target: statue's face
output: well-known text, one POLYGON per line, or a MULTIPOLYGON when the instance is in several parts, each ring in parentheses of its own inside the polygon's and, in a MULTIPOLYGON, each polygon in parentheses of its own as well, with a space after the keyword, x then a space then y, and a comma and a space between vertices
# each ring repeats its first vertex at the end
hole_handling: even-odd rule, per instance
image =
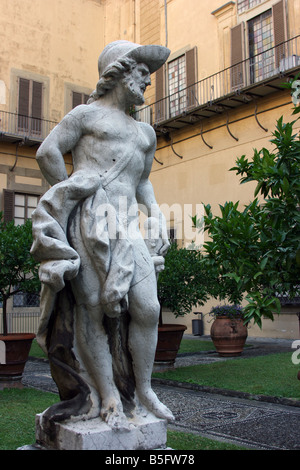
POLYGON ((129 104, 142 105, 144 102, 144 93, 147 86, 151 84, 150 74, 148 66, 146 64, 140 63, 135 66, 130 73, 126 74, 124 81, 124 87, 127 93, 127 100, 131 103, 129 104))

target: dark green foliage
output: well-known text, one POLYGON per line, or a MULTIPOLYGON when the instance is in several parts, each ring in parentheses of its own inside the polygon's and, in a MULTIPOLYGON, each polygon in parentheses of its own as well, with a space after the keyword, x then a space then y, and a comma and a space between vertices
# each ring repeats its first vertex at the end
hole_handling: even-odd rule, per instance
POLYGON ((38 293, 40 286, 38 275, 38 265, 31 255, 30 250, 32 243, 32 228, 31 221, 27 220, 25 224, 15 226, 13 221, 7 223, 3 222, 2 213, 0 213, 0 300, 3 304, 3 333, 7 335, 6 308, 8 298, 19 292, 38 293))
POLYGON ((165 260, 165 269, 159 274, 158 285, 158 295, 160 303, 165 307, 170 309, 174 313, 176 317, 184 315, 191 312, 193 307, 198 304, 203 305, 208 298, 208 290, 207 285, 209 282, 206 272, 202 254, 197 250, 184 248, 180 248, 173 242, 168 251, 165 260))

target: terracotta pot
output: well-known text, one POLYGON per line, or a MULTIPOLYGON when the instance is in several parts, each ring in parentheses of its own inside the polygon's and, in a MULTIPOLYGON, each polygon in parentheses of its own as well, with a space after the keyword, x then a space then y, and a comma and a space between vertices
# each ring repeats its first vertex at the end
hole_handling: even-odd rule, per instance
POLYGON ((188 328, 184 325, 172 324, 165 324, 158 327, 158 339, 155 357, 155 362, 161 362, 174 363, 179 349, 182 338, 184 331, 188 328))
POLYGON ((243 323, 243 319, 234 319, 226 317, 217 317, 214 321, 211 327, 210 335, 212 340, 219 355, 223 357, 234 356, 239 356, 243 350, 246 339, 247 339, 248 333, 247 327, 243 323))
POLYGON ((0 379, 4 380, 11 379, 16 379, 21 378, 23 373, 26 361, 27 361, 32 342, 35 337, 35 334, 27 333, 16 333, 3 336, 5 335, 0 335, 0 339, 5 345, 2 349, 1 357, 4 358, 5 363, 0 363, 0 379))

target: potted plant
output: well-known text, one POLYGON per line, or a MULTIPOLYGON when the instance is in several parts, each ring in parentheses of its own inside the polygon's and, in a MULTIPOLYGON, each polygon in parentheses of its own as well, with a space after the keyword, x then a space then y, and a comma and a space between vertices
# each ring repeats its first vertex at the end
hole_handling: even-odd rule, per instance
POLYGON ((203 305, 208 297, 204 284, 205 275, 202 257, 201 253, 197 250, 185 248, 178 248, 177 243, 172 243, 165 257, 165 269, 159 274, 158 281, 158 297, 161 308, 161 312, 158 330, 158 340, 155 359, 155 362, 166 362, 174 364, 183 334, 187 327, 182 324, 178 324, 164 323, 162 311, 165 308, 170 309, 176 318, 182 317, 191 312, 193 307, 197 305, 203 305))
POLYGON ((34 260, 30 254, 30 250, 32 242, 32 234, 31 221, 29 220, 23 225, 14 226, 14 221, 4 222, 2 213, 0 213, 0 301, 2 304, 2 321, 3 333, 0 335, 1 347, 0 379, 12 379, 21 378, 32 341, 35 336, 33 333, 14 333, 9 331, 7 317, 7 305, 8 299, 18 292, 22 292, 35 293, 39 291, 38 265, 34 260))
POLYGON ((214 317, 210 332, 211 338, 219 355, 223 357, 234 356, 239 356, 243 350, 248 334, 247 327, 245 324, 243 310, 240 305, 220 305, 212 308, 209 314, 214 317))

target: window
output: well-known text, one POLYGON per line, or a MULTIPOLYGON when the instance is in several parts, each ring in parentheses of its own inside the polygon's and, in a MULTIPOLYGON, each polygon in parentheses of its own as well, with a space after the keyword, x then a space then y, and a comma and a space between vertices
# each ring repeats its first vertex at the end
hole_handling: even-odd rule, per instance
POLYGON ((238 0, 238 6, 237 4, 238 14, 240 14, 249 9, 261 3, 263 1, 261 0, 238 0))
POLYGON ((159 122, 178 115, 196 106, 198 103, 196 89, 197 73, 196 69, 197 57, 197 52, 196 47, 187 51, 183 54, 172 60, 166 65, 160 68, 156 73, 156 89, 155 122, 159 122))
MULTIPOLYGON (((290 55, 287 44, 286 23, 287 15, 285 9, 285 4, 284 0, 280 0, 269 9, 263 13, 250 19, 246 23, 242 22, 238 24, 231 29, 231 83, 232 90, 237 90, 242 88, 249 84, 258 82, 278 73, 278 70, 282 68, 282 64, 290 55)), ((250 2, 246 2, 249 8, 255 5, 250 2)))
POLYGON ((38 200, 38 196, 25 194, 15 193, 14 214, 15 225, 22 225, 28 219, 30 219, 33 211, 37 206, 38 200))
POLYGON ((39 196, 30 194, 20 193, 10 190, 4 190, 4 219, 6 222, 10 221, 14 219, 16 225, 22 225, 28 218, 30 220, 33 210, 37 207, 39 196))
POLYGON ((86 93, 82 93, 74 92, 73 90, 72 95, 72 108, 73 108, 81 104, 86 104, 89 98, 89 95, 85 94, 86 93))
POLYGON ((250 80, 252 84, 271 76, 274 70, 275 59, 273 46, 274 46, 273 26, 272 17, 272 10, 268 10, 268 11, 256 17, 248 22, 249 58, 250 56, 250 80))
POLYGON ((182 56, 177 59, 172 61, 168 64, 168 79, 170 99, 169 101, 170 111, 170 117, 176 116, 182 112, 186 109, 186 91, 184 90, 186 86, 186 69, 185 56, 182 56))
POLYGON ((18 108, 18 130, 26 131, 30 130, 34 134, 41 134, 42 103, 43 83, 23 78, 19 78, 18 108))
POLYGON ((77 106, 82 104, 86 104, 93 90, 73 83, 65 83, 64 87, 65 95, 65 107, 64 111, 66 115, 68 113, 77 106))
POLYGON ((13 295, 13 307, 39 307, 40 302, 40 298, 39 294, 31 293, 26 293, 20 292, 18 293, 13 295))
MULTIPOLYGON (((21 193, 10 190, 4 189, 3 193, 4 205, 4 221, 8 222, 14 219, 15 226, 24 224, 26 220, 31 218, 33 210, 37 207, 39 196, 30 194, 21 193)), ((39 307, 39 294, 19 292, 13 296, 13 307, 39 307)))

